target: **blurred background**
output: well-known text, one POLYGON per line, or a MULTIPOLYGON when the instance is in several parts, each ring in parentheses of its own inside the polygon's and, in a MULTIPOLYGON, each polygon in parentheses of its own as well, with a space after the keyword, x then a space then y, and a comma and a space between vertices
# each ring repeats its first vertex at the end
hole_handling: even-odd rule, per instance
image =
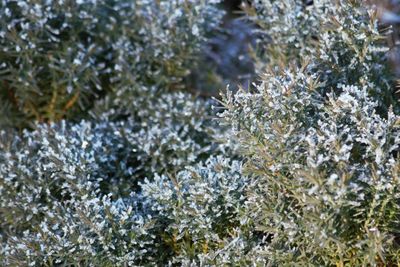
POLYGON ((220 29, 212 34, 208 43, 203 46, 203 58, 204 64, 199 64, 200 67, 193 72, 188 78, 196 90, 201 95, 218 97, 220 91, 228 85, 231 90, 235 90, 239 86, 246 88, 250 85, 250 81, 255 78, 252 54, 253 50, 256 46, 256 37, 254 34, 254 25, 249 21, 243 18, 244 13, 242 9, 243 0, 225 0, 220 7, 226 11, 220 29))

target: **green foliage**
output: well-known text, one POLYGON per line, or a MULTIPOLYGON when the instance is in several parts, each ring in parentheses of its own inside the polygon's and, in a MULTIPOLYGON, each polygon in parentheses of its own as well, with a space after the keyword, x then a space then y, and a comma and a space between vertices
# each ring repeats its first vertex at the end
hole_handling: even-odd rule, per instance
MULTIPOLYGON (((363 1, 345 0, 318 0, 309 5, 297 0, 258 0, 246 8, 247 14, 259 27, 258 43, 266 55, 256 55, 256 65, 260 78, 250 89, 227 93, 222 100, 222 112, 212 110, 210 101, 172 90, 181 87, 208 28, 213 28, 221 13, 214 9, 215 1, 52 1, 46 17, 58 7, 60 20, 62 7, 78 8, 71 17, 63 16, 83 24, 82 33, 62 43, 49 20, 37 21, 43 28, 28 38, 39 38, 41 30, 50 40, 48 50, 40 50, 41 41, 34 50, 21 45, 17 54, 8 29, 1 42, 15 49, 0 53, 8 60, 0 73, 8 87, 26 77, 19 64, 26 59, 44 65, 26 66, 27 70, 49 70, 53 63, 41 60, 42 54, 57 47, 86 49, 78 61, 94 63, 85 66, 88 76, 100 78, 99 83, 71 72, 72 77, 78 77, 82 87, 74 83, 69 94, 63 71, 71 71, 78 52, 57 73, 57 79, 34 76, 37 81, 52 82, 59 87, 42 87, 26 101, 40 101, 40 108, 49 106, 56 88, 70 97, 79 92, 69 115, 63 113, 57 118, 41 114, 37 119, 49 121, 71 116, 79 104, 88 113, 79 115, 88 120, 33 124, 35 130, 18 132, 14 126, 0 131, 0 265, 9 266, 296 266, 400 266, 400 126, 399 105, 392 93, 393 78, 387 63, 386 30, 382 30, 375 10, 363 1), (96 24, 99 30, 87 37, 87 27, 96 24), (92 59, 89 38, 95 38, 92 59), (213 118, 217 115, 221 118, 219 126, 213 118), (9 76, 13 67, 16 82, 9 76), (101 99, 92 100, 95 94, 102 95, 101 99), (79 16, 90 16, 87 22, 79 16)), ((35 117, 20 104, 21 97, 2 90, 3 109, 12 112, 11 120, 29 121, 35 117)), ((3 13, 22 12, 27 5, 33 9, 20 18, 33 20, 41 8, 35 9, 34 2, 1 1, 3 13)), ((19 20, 10 20, 9 27, 18 30, 23 41, 24 27, 19 20)), ((26 94, 32 91, 14 88, 11 92, 26 94)), ((5 110, 0 120, 9 119, 5 110)), ((55 101, 54 107, 62 107, 63 103, 55 101)))
POLYGON ((247 172, 252 175, 257 188, 248 193, 252 195, 250 209, 258 214, 256 224, 266 235, 273 235, 271 243, 266 247, 264 252, 272 263, 279 265, 292 263, 322 265, 326 266, 341 265, 357 266, 387 262, 396 263, 399 247, 395 239, 398 235, 399 221, 398 223, 400 188, 400 162, 398 157, 400 141, 400 118, 389 111, 387 120, 376 113, 376 104, 367 94, 368 89, 351 86, 341 86, 342 93, 332 93, 324 98, 317 92, 321 84, 315 84, 316 77, 309 77, 300 72, 293 71, 279 77, 273 76, 265 77, 263 82, 253 94, 241 92, 226 100, 229 110, 224 117, 236 127, 236 138, 241 144, 242 153, 246 159, 247 172))
POLYGON ((281 69, 293 64, 300 67, 308 63, 307 67, 310 73, 317 73, 325 84, 325 92, 328 92, 339 83, 366 86, 374 89, 369 93, 375 96, 380 103, 380 108, 386 113, 389 106, 393 105, 395 109, 399 112, 399 104, 394 100, 393 83, 394 78, 388 63, 388 39, 390 35, 390 28, 383 28, 379 24, 376 10, 370 8, 366 1, 341 1, 319 0, 308 6, 301 0, 292 0, 278 1, 260 0, 254 2, 254 7, 245 9, 251 19, 260 27, 260 31, 268 41, 260 42, 260 46, 266 51, 264 56, 258 59, 257 69, 260 75, 268 68, 277 67, 281 69))
POLYGON ((93 100, 111 92, 116 92, 128 86, 133 95, 144 87, 155 86, 161 90, 181 88, 183 79, 187 76, 208 31, 217 26, 222 14, 214 5, 219 1, 134 1, 130 0, 116 1, 21 1, 1 0, 0 5, 0 45, 1 49, 0 56, 0 103, 2 113, 0 120, 1 125, 28 126, 33 120, 41 122, 57 121, 63 118, 73 118, 88 110, 93 104, 93 100))
POLYGON ((391 91, 392 78, 385 65, 387 48, 379 31, 377 18, 374 10, 358 1, 314 1, 314 5, 307 7, 300 1, 256 1, 255 7, 262 11, 257 17, 264 22, 266 34, 271 34, 272 43, 268 44, 271 59, 257 86, 249 92, 243 90, 234 95, 228 94, 224 101, 227 110, 222 116, 227 124, 233 125, 233 139, 241 145, 240 151, 246 163, 246 173, 252 176, 253 187, 249 194, 248 208, 254 216, 256 228, 271 239, 258 253, 266 257, 271 265, 356 266, 398 265, 400 247, 398 242, 400 182, 399 178, 400 118, 396 113, 399 107, 391 91), (303 57, 308 58, 302 66, 303 57))
POLYGON ((100 154, 111 140, 100 133, 101 127, 89 135, 90 127, 86 122, 67 130, 65 125, 60 129, 47 127, 31 134, 26 132, 24 140, 16 140, 11 144, 2 141, 1 161, 6 159, 8 163, 1 168, 0 200, 1 229, 0 264, 7 266, 21 266, 42 264, 52 266, 59 264, 80 264, 84 266, 124 266, 173 263, 179 265, 199 262, 197 255, 220 249, 226 240, 233 239, 242 224, 246 224, 245 220, 240 221, 239 217, 245 200, 242 196, 247 185, 246 179, 241 176, 241 163, 220 157, 210 158, 203 164, 199 164, 175 174, 155 175, 151 181, 146 179, 137 191, 132 188, 127 196, 118 196, 115 190, 109 193, 103 191, 104 184, 110 181, 104 170, 115 162, 115 154, 108 155, 100 154), (23 152, 15 151, 25 143, 33 142, 29 147, 38 149, 33 152, 23 152))

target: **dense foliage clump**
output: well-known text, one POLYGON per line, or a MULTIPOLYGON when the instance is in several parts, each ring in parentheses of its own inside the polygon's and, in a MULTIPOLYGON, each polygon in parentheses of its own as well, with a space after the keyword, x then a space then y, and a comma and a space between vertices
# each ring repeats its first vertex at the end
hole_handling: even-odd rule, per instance
POLYGON ((340 1, 320 0, 307 5, 305 1, 298 0, 276 1, 260 1, 255 1, 253 8, 246 9, 250 19, 256 23, 267 40, 259 45, 264 47, 265 55, 259 59, 258 72, 262 75, 266 68, 273 67, 285 68, 292 64, 299 66, 304 64, 308 61, 308 71, 318 75, 325 84, 323 91, 327 92, 339 83, 366 86, 370 87, 370 94, 375 96, 380 103, 380 107, 387 112, 387 108, 392 105, 398 107, 393 98, 393 76, 388 63, 389 40, 391 31, 389 26, 379 24, 377 10, 369 7, 365 1, 340 1))
POLYGON ((301 265, 334 266, 358 266, 388 264, 398 264, 399 252, 398 234, 399 196, 399 174, 400 118, 397 114, 399 106, 394 97, 390 86, 393 81, 387 67, 387 48, 379 31, 379 25, 375 11, 358 1, 317 1, 311 6, 306 6, 300 1, 256 1, 256 7, 263 11, 258 18, 265 23, 266 33, 271 33, 273 38, 267 46, 278 56, 272 58, 258 85, 251 92, 241 91, 234 95, 228 94, 225 100, 226 111, 222 116, 233 128, 235 140, 240 143, 242 154, 246 160, 246 172, 251 174, 256 188, 249 192, 247 204, 252 213, 258 214, 254 223, 272 241, 258 252, 266 256, 272 265, 286 265, 294 262, 301 265), (282 26, 287 22, 294 27, 282 26))
MULTIPOLYGON (((238 219, 244 199, 242 196, 247 184, 241 175, 241 163, 220 157, 212 157, 204 163, 176 173, 171 172, 155 176, 137 183, 141 190, 136 192, 132 186, 127 194, 118 194, 120 190, 112 189, 112 181, 126 191, 134 181, 122 177, 136 172, 127 168, 124 161, 117 162, 118 153, 122 148, 121 136, 117 133, 113 140, 111 133, 104 133, 106 127, 102 125, 92 129, 90 123, 82 123, 67 130, 66 124, 56 127, 45 127, 33 133, 25 133, 22 140, 15 140, 11 143, 2 143, 3 154, 1 160, 9 163, 2 166, 1 173, 3 178, 0 191, 2 198, 0 209, 1 218, 2 254, 5 258, 3 263, 7 265, 65 264, 104 265, 130 265, 171 262, 175 263, 198 262, 197 255, 218 248, 218 244, 226 238, 230 238, 241 224, 238 219), (29 145, 32 151, 19 151, 20 147, 29 145), (110 142, 118 142, 119 146, 112 151, 110 142), (107 156, 99 156, 105 154, 103 150, 108 150, 107 156), (122 169, 121 174, 114 167, 122 169)), ((1 139, 8 138, 4 132, 1 139)))
MULTIPOLYGON (((9 92, 18 93, 9 81, 25 75, 4 70, 4 109, 21 118, 20 122, 0 131, 0 264, 7 266, 150 266, 392 266, 399 265, 400 251, 400 105, 394 94, 395 77, 388 64, 391 45, 387 42, 392 29, 378 20, 385 16, 367 1, 341 0, 334 1, 270 0, 247 1, 243 5, 246 20, 255 23, 254 65, 259 78, 252 87, 222 94, 221 99, 196 98, 185 92, 171 92, 176 89, 191 90, 185 82, 193 60, 207 31, 215 27, 222 13, 216 9, 217 1, 53 1, 48 10, 65 5, 75 8, 72 17, 84 13, 91 16, 88 24, 105 19, 105 33, 88 31, 89 24, 81 28, 85 33, 68 31, 68 47, 94 40, 94 54, 82 50, 83 58, 105 63, 111 71, 106 74, 87 65, 88 77, 100 78, 100 87, 85 78, 70 93, 56 66, 34 56, 41 51, 52 51, 52 46, 59 47, 58 41, 50 39, 48 50, 35 48, 26 53, 2 52, 7 68, 26 61, 39 62, 31 71, 47 69, 45 76, 36 76, 41 96, 52 96, 45 101, 33 98, 43 110, 52 102, 54 90, 47 86, 48 82, 71 97, 79 91, 79 102, 97 93, 103 96, 84 107, 85 113, 35 118, 27 113, 24 104, 13 110, 9 92), (126 19, 137 24, 119 25, 126 19), (157 18, 140 26, 140 21, 157 18), (33 126, 21 131, 23 125, 33 126)), ((20 12, 13 26, 21 33, 20 21, 34 18, 23 11, 25 5, 15 1, 2 1, 3 12, 20 12)), ((11 29, 0 42, 10 42, 11 29)), ((33 31, 30 38, 43 36, 33 31)), ((3 112, 2 119, 12 119, 3 112)), ((72 77, 81 77, 79 73, 71 73, 72 77)))
POLYGON ((116 93, 122 90, 129 90, 132 95, 140 94, 144 87, 156 87, 163 90, 182 87, 184 77, 190 73, 193 63, 208 32, 217 26, 223 12, 216 8, 217 1, 208 0, 196 1, 133 1, 129 0, 117 1, 24 1, 2 0, 0 4, 0 45, 1 109, 0 124, 26 126, 32 121, 57 121, 61 119, 75 117, 87 110, 93 105, 93 100, 112 92, 116 93))
POLYGON ((348 264, 354 266, 383 262, 387 260, 397 262, 399 249, 399 245, 396 240, 399 224, 398 218, 399 210, 400 163, 398 157, 400 142, 400 117, 389 111, 386 118, 382 118, 377 112, 377 104, 368 94, 368 89, 355 86, 341 86, 336 89, 341 93, 330 93, 324 98, 317 91, 322 85, 316 82, 317 77, 307 76, 298 71, 285 73, 281 76, 266 77, 255 93, 242 92, 227 100, 229 110, 224 117, 236 127, 235 135, 247 160, 246 168, 248 172, 254 175, 253 179, 257 186, 250 194, 248 204, 253 212, 258 214, 255 224, 267 235, 272 235, 272 240, 264 252, 271 262, 279 265, 294 262, 324 265, 348 264), (238 122, 237 117, 248 118, 238 122))

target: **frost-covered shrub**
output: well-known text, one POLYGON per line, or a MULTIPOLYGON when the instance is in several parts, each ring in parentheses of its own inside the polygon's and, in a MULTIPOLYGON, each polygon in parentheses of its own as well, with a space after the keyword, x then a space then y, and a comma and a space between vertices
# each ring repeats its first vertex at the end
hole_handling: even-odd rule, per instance
POLYGON ((175 177, 161 176, 156 177, 152 183, 147 181, 141 186, 144 194, 150 196, 154 202, 149 203, 149 207, 156 212, 163 223, 164 232, 163 236, 164 242, 171 245, 175 256, 173 262, 178 263, 189 261, 199 261, 197 255, 220 249, 226 238, 230 238, 235 235, 235 229, 247 224, 246 220, 240 221, 239 216, 242 212, 245 199, 244 193, 247 186, 247 178, 241 176, 241 165, 238 161, 230 164, 229 160, 220 157, 208 159, 203 165, 189 168, 175 177))
MULTIPOLYGON (((256 213, 256 227, 264 232, 265 236, 271 236, 270 242, 259 251, 272 264, 283 265, 295 262, 299 264, 336 265, 398 264, 399 245, 397 239, 399 204, 399 173, 400 118, 390 110, 382 114, 380 108, 386 95, 381 96, 374 72, 365 72, 362 80, 354 80, 355 85, 351 84, 351 79, 343 79, 343 74, 323 68, 317 72, 311 72, 312 68, 289 69, 278 74, 277 70, 268 72, 262 78, 262 83, 252 92, 241 91, 234 96, 229 95, 225 101, 228 110, 223 116, 233 127, 235 139, 241 144, 241 152, 246 157, 247 168, 258 188, 250 192, 248 204, 250 209, 256 213)), ((317 65, 323 62, 317 57, 311 59, 309 65, 317 65)), ((335 30, 324 37, 334 40, 335 30)), ((372 67, 365 62, 366 71, 372 67)), ((353 34, 348 38, 358 38, 353 34)))
POLYGON ((234 125, 235 139, 241 144, 242 152, 246 159, 246 171, 252 175, 256 186, 249 194, 248 206, 255 214, 256 228, 271 236, 271 241, 261 251, 272 265, 299 264, 354 266, 389 264, 398 264, 400 245, 397 240, 398 236, 400 205, 400 162, 399 158, 400 144, 400 117, 390 110, 384 118, 378 114, 376 101, 368 95, 369 88, 340 84, 325 98, 318 92, 324 85, 318 82, 318 77, 293 70, 279 76, 265 76, 262 83, 251 93, 242 91, 226 99, 227 110, 224 115, 227 122, 234 125))
MULTIPOLYGON (((175 87, 175 75, 158 77, 135 74, 134 70, 144 70, 139 66, 118 64, 114 66, 131 67, 132 80, 115 80, 118 89, 95 103, 90 110, 92 121, 37 124, 34 131, 24 131, 22 135, 8 128, 0 133, 0 265, 10 266, 65 265, 94 266, 146 266, 150 265, 187 266, 367 266, 400 265, 399 221, 400 207, 400 125, 399 108, 390 91, 392 79, 386 67, 386 51, 374 9, 352 0, 324 1, 283 1, 254 1, 253 18, 273 41, 266 44, 269 60, 264 62, 259 82, 251 89, 228 94, 223 101, 222 125, 215 126, 209 101, 197 100, 183 93, 166 93, 163 88, 175 87), (287 26, 299 26, 299 31, 287 26)), ((175 3, 191 6, 206 2, 178 1, 135 1, 160 7, 175 3)), ((187 34, 198 33, 193 26, 187 34)), ((89 7, 99 2, 83 2, 89 7)))
POLYGON ((235 94, 228 93, 224 100, 226 111, 221 115, 226 124, 232 125, 232 142, 238 143, 245 162, 244 172, 251 176, 249 183, 253 185, 247 194, 246 209, 255 226, 253 230, 262 232, 264 239, 254 251, 256 258, 264 259, 272 266, 293 265, 339 266, 398 265, 400 252, 398 216, 400 212, 400 119, 398 111, 399 106, 391 92, 392 77, 388 74, 386 64, 387 49, 380 40, 378 23, 374 9, 362 5, 363 1, 313 1, 313 6, 307 6, 301 1, 255 1, 255 7, 265 8, 259 17, 265 20, 265 34, 273 37, 269 46, 271 50, 269 66, 261 76, 259 84, 249 91, 242 90, 235 94), (308 58, 302 63, 302 57, 308 58))
MULTIPOLYGON (((161 94, 159 98, 149 101, 147 108, 139 109, 136 116, 129 119, 135 127, 130 131, 126 131, 125 137, 134 149, 140 162, 144 162, 143 173, 138 172, 137 177, 143 177, 155 173, 174 172, 184 167, 208 158, 212 154, 219 153, 224 147, 214 142, 214 139, 221 135, 222 129, 215 123, 215 116, 211 109, 211 101, 196 100, 190 95, 181 93, 161 94)), ((118 110, 114 110, 107 114, 106 118, 113 117, 113 114, 120 114, 118 110)), ((137 108, 132 105, 133 110, 137 108)))
POLYGON ((261 75, 268 66, 281 68, 293 63, 299 66, 309 63, 307 67, 311 73, 317 73, 326 84, 327 92, 338 83, 366 86, 373 89, 370 93, 379 100, 380 108, 387 112, 387 108, 391 105, 397 105, 393 99, 393 78, 388 63, 388 47, 387 38, 391 28, 379 24, 377 12, 365 1, 341 0, 337 1, 323 0, 312 1, 296 0, 255 0, 251 8, 246 8, 249 18, 259 26, 259 32, 263 32, 264 38, 259 40, 259 46, 266 50, 265 55, 257 59, 257 69, 261 75))
POLYGON ((25 125, 33 120, 44 121, 53 121, 72 116, 88 109, 95 98, 111 91, 117 91, 122 87, 128 86, 131 91, 140 90, 144 87, 153 86, 164 89, 182 87, 182 79, 188 75, 207 32, 216 27, 222 14, 217 8, 218 0, 184 1, 129 0, 83 1, 25 1, 4 0, 0 1, 0 76, 2 80, 0 87, 1 124, 25 125))
MULTIPOLYGON (((286 0, 282 1, 276 0, 256 0, 251 2, 251 6, 243 4, 243 7, 250 19, 258 26, 263 38, 259 40, 260 46, 266 46, 270 53, 266 54, 267 58, 272 55, 277 57, 277 63, 280 63, 279 60, 284 60, 287 56, 290 60, 294 59, 298 60, 301 55, 307 55, 314 53, 317 45, 316 39, 319 35, 321 30, 320 25, 321 20, 327 19, 320 16, 324 13, 323 7, 335 5, 329 1, 315 1, 315 5, 307 6, 304 0, 286 0)), ((271 60, 275 59, 272 56, 271 60)))
POLYGON ((87 153, 92 159, 94 166, 90 173, 94 172, 105 179, 102 183, 103 189, 115 192, 122 190, 121 194, 126 194, 137 184, 138 180, 146 177, 151 178, 156 174, 169 173, 173 174, 186 166, 208 158, 211 154, 218 153, 223 148, 213 142, 213 137, 221 134, 213 121, 209 103, 201 100, 195 100, 189 95, 180 93, 164 94, 149 113, 150 117, 145 120, 133 118, 122 120, 108 121, 109 114, 97 122, 82 122, 78 124, 64 122, 60 124, 46 125, 38 125, 36 130, 32 132, 25 131, 22 137, 14 136, 15 132, 4 133, 0 152, 4 157, 3 174, 19 172, 13 168, 19 168, 13 160, 8 161, 8 156, 19 161, 23 158, 27 162, 27 168, 31 170, 42 169, 44 174, 49 176, 52 172, 48 167, 48 159, 61 158, 53 163, 55 169, 64 168, 63 158, 69 158, 70 153, 75 154, 76 161, 70 164, 79 167, 81 158, 87 153), (43 164, 35 164, 43 159, 43 164))
MULTIPOLYGON (((161 177, 173 177, 185 167, 222 151, 222 147, 212 143, 213 135, 220 135, 212 120, 209 103, 201 100, 193 100, 192 96, 182 93, 164 94, 150 112, 151 116, 146 119, 107 120, 114 114, 103 114, 102 121, 90 122, 84 121, 78 124, 67 122, 49 125, 41 124, 32 132, 25 130, 22 136, 11 130, 2 131, 0 141, 0 235, 7 246, 2 248, 8 253, 3 260, 12 263, 15 259, 18 267, 23 262, 32 262, 39 256, 40 261, 51 262, 55 261, 54 251, 59 252, 58 260, 62 262, 78 262, 97 265, 109 258, 111 263, 132 261, 137 263, 143 261, 166 261, 165 257, 173 255, 170 241, 172 234, 160 240, 161 234, 165 234, 166 223, 158 214, 160 222, 155 229, 151 229, 153 211, 141 209, 146 201, 150 201, 149 207, 156 207, 156 194, 149 200, 138 196, 145 186, 139 184, 146 178, 146 185, 152 188, 154 176, 158 182, 161 177), (132 213, 132 221, 121 224, 121 218, 128 215, 114 212, 113 203, 120 198, 138 213, 132 213), (114 258, 109 255, 109 247, 116 247, 113 252, 114 258), (66 229, 70 232, 68 238, 63 239, 66 229), (33 249, 24 254, 25 246, 33 249), (98 234, 98 239, 93 239, 93 234, 98 234), (103 225, 99 229, 92 225, 103 225), (161 257, 168 250, 168 255, 161 257), (81 238, 76 234, 83 233, 81 238), (109 232, 109 227, 115 230, 109 232)), ((226 194, 234 194, 233 189, 226 194)), ((160 192, 166 188, 159 188, 160 192)))
MULTIPOLYGON (((240 229, 246 233, 249 222, 245 219, 239 220, 244 204, 247 179, 241 175, 241 164, 221 157, 212 157, 203 164, 196 165, 175 175, 159 175, 152 181, 147 180, 140 185, 140 191, 131 193, 128 197, 117 199, 112 193, 105 195, 99 191, 99 177, 94 176, 83 162, 73 178, 70 176, 58 193, 64 198, 51 196, 47 189, 51 184, 39 183, 44 181, 38 176, 22 177, 8 177, 2 180, 1 215, 12 215, 11 211, 23 206, 31 206, 24 212, 29 212, 30 224, 27 229, 20 229, 20 221, 18 217, 9 223, 18 228, 8 227, 6 231, 1 231, 2 238, 0 259, 5 266, 71 264, 80 264, 86 266, 126 266, 150 264, 177 264, 181 265, 198 264, 205 258, 209 264, 222 257, 236 242, 245 251, 251 239, 251 234, 244 234, 240 239, 236 236, 240 229), (32 192, 33 183, 41 196, 32 192), (37 196, 34 201, 27 196, 37 196)), ((63 176, 61 172, 52 176, 55 182, 63 176)), ((234 259, 224 258, 226 262, 234 259)), ((0 229, 5 229, 3 224, 0 229)))

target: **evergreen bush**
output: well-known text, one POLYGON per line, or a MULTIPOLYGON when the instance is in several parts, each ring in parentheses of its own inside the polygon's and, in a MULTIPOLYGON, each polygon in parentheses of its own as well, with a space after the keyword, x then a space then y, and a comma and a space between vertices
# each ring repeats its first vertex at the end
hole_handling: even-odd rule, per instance
MULTIPOLYGON (((2 238, 0 260, 5 266, 69 265, 100 266, 116 266, 156 264, 194 264, 199 261, 196 255, 220 248, 223 241, 234 236, 241 223, 238 219, 245 199, 242 195, 247 185, 246 180, 241 175, 241 163, 220 157, 212 157, 204 163, 174 174, 157 175, 151 180, 146 180, 140 183, 141 191, 131 190, 129 195, 119 197, 114 191, 104 195, 103 182, 108 180, 102 172, 103 161, 96 158, 97 151, 90 145, 86 146, 79 137, 89 125, 83 124, 73 128, 76 136, 67 139, 58 132, 59 145, 49 144, 48 135, 36 143, 40 147, 36 157, 24 152, 7 153, 1 157, 7 157, 10 164, 2 168, 1 201, 0 214, 3 219, 0 226, 2 238)), ((34 134, 25 137, 32 140, 34 134)), ((110 161, 113 157, 105 157, 110 161)))
POLYGON ((400 139, 400 117, 390 110, 385 119, 377 113, 377 102, 368 96, 368 88, 348 85, 340 86, 325 97, 318 92, 322 84, 317 82, 317 76, 306 75, 299 70, 291 70, 278 77, 274 74, 265 78, 254 93, 242 92, 226 99, 228 110, 224 115, 225 119, 235 127, 235 140, 240 143, 242 152, 246 160, 246 172, 252 175, 255 186, 249 193, 248 207, 254 214, 256 228, 271 238, 271 242, 259 252, 273 265, 308 264, 319 266, 358 266, 388 264, 398 264, 399 255, 398 232, 399 225, 400 169, 399 153, 400 139))
POLYGON ((171 1, 134 1, 130 0, 116 1, 112 0, 100 1, 25 1, 1 0, 0 5, 1 16, 0 21, 0 74, 1 80, 0 87, 1 125, 32 126, 32 121, 46 122, 79 116, 93 105, 93 100, 111 92, 116 92, 127 87, 134 95, 144 87, 156 87, 160 90, 182 88, 183 78, 189 74, 199 51, 201 42, 205 40, 208 32, 217 26, 223 13, 217 7, 218 0, 184 1, 175 0, 171 1))
MULTIPOLYGON (((182 40, 198 43, 204 36, 204 30, 214 25, 205 14, 222 14, 213 8, 217 1, 137 1, 128 3, 142 7, 132 11, 125 1, 54 1, 52 5, 67 4, 80 8, 117 7, 142 14, 142 18, 176 19, 172 14, 180 14, 184 38, 166 24, 148 23, 148 27, 162 35, 153 35, 153 30, 142 33, 160 40, 161 55, 151 46, 152 42, 137 43, 143 53, 132 65, 127 61, 134 50, 111 50, 119 55, 108 64, 124 67, 131 76, 109 76, 110 92, 86 107, 85 119, 33 124, 34 130, 19 131, 13 127, 1 129, 0 137, 0 265, 9 266, 318 266, 400 266, 399 220, 400 208, 400 106, 393 93, 394 78, 388 66, 388 46, 386 38, 390 31, 380 24, 375 8, 360 0, 313 1, 291 0, 256 0, 244 7, 248 18, 258 24, 257 43, 264 53, 254 55, 259 78, 250 88, 224 94, 217 110, 212 110, 213 101, 170 90, 176 88, 184 76, 166 71, 163 56, 182 40), (190 21, 194 13, 198 20, 190 21)), ((168 58, 185 73, 189 68, 192 54, 188 57, 168 58)), ((5 3, 23 11, 24 2, 3 1, 1 6, 5 12, 5 3)), ((122 32, 106 28, 119 40, 126 37, 122 32)), ((127 25, 126 32, 135 31, 135 25, 127 25)), ((9 57, 17 54, 4 51, 1 55, 9 57)), ((98 56, 108 55, 99 50, 98 56)))
POLYGON ((269 0, 256 0, 251 8, 245 6, 245 10, 249 16, 259 27, 258 31, 263 37, 259 41, 264 56, 258 57, 256 66, 261 76, 266 68, 277 67, 281 69, 293 64, 299 67, 309 61, 308 70, 313 73, 317 73, 325 84, 326 92, 339 83, 366 86, 371 89, 371 94, 375 95, 380 104, 380 108, 387 112, 387 108, 392 105, 398 109, 398 105, 393 97, 394 78, 388 63, 388 38, 391 32, 390 27, 379 24, 377 10, 370 7, 367 1, 350 0, 346 1, 334 0, 336 1, 324 0, 312 1, 294 0, 277 1, 269 0))
POLYGON ((328 266, 387 266, 399 264, 398 217, 400 205, 399 174, 400 119, 398 115, 399 105, 393 95, 393 78, 387 68, 387 46, 382 35, 375 11, 362 1, 341 0, 337 1, 316 1, 309 7, 301 1, 282 1, 255 1, 256 14, 261 26, 272 39, 267 45, 270 59, 259 83, 251 90, 226 95, 224 102, 227 109, 222 116, 227 124, 233 125, 233 139, 241 145, 240 149, 245 161, 245 172, 252 176, 250 183, 256 185, 248 193, 248 209, 253 213, 255 227, 270 241, 257 251, 259 257, 265 257, 271 266, 297 265, 328 266))

